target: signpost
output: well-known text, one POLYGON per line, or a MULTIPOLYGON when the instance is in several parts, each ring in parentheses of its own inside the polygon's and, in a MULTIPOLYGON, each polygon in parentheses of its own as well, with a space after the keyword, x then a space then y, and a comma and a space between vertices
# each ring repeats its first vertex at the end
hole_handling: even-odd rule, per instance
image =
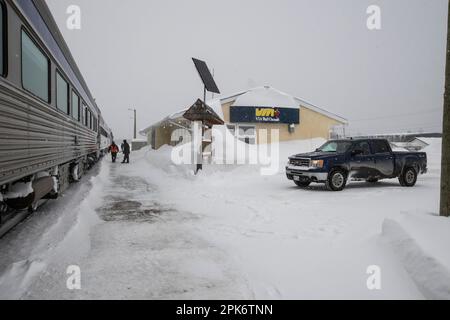
POLYGON ((183 117, 189 120, 193 123, 192 129, 193 139, 193 151, 195 159, 196 167, 196 173, 203 168, 203 155, 204 149, 213 141, 204 139, 205 133, 205 128, 211 128, 215 125, 223 125, 224 123, 222 119, 216 114, 212 108, 205 104, 202 100, 198 99, 195 104, 190 107, 184 114, 183 117))
MULTIPOLYGON (((204 142, 205 128, 205 124, 210 127, 215 124, 223 124, 223 122, 220 118, 210 107, 206 105, 206 96, 207 92, 221 94, 208 67, 204 61, 192 57, 195 66, 204 85, 204 97, 203 101, 199 100, 185 113, 184 117, 194 122, 193 133, 196 126, 201 125, 201 136, 197 139, 201 139, 201 141, 193 141, 193 146, 200 145, 200 156, 198 150, 194 150, 197 159, 196 173, 203 168, 203 152, 205 147, 204 142)), ((193 139, 195 139, 199 135, 194 134, 193 139)))
POLYGON ((129 111, 133 111, 134 113, 134 138, 136 141, 137 137, 137 113, 136 109, 131 109, 130 107, 129 111))

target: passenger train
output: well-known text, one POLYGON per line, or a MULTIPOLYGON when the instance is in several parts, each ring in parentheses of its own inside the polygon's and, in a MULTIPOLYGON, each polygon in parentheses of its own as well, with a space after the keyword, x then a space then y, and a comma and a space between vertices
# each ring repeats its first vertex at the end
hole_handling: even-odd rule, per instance
POLYGON ((83 77, 44 0, 0 0, 0 196, 0 237, 5 229, 5 224, 9 224, 8 228, 21 219, 20 215, 35 210, 41 200, 57 198, 68 186, 71 182, 76 182, 107 150, 113 138, 113 134, 103 119, 102 114, 83 77))

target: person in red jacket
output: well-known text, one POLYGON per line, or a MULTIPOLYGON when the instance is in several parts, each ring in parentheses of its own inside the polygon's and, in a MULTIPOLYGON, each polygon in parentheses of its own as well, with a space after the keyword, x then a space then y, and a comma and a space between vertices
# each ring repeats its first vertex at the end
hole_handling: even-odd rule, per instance
POLYGON ((119 147, 115 144, 114 140, 109 148, 110 153, 111 151, 112 158, 112 162, 115 163, 117 158, 117 154, 119 153, 119 147))

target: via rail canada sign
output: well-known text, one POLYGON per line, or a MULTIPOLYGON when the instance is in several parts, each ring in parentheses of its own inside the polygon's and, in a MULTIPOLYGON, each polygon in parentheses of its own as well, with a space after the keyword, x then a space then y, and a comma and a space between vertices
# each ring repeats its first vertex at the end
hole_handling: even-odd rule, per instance
POLYGON ((230 108, 230 123, 271 123, 294 124, 300 124, 299 108, 287 108, 265 107, 244 107, 234 106, 230 108))

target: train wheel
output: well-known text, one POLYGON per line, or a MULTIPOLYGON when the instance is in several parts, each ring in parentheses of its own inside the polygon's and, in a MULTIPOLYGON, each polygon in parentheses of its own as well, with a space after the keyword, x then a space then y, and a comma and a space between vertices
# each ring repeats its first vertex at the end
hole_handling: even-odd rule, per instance
POLYGON ((0 202, 0 226, 2 223, 3 215, 7 213, 8 211, 8 207, 4 202, 0 202))
POLYGON ((36 212, 37 208, 38 210, 38 205, 36 201, 34 204, 33 202, 33 204, 29 206, 28 211, 31 214, 35 212, 36 212))

